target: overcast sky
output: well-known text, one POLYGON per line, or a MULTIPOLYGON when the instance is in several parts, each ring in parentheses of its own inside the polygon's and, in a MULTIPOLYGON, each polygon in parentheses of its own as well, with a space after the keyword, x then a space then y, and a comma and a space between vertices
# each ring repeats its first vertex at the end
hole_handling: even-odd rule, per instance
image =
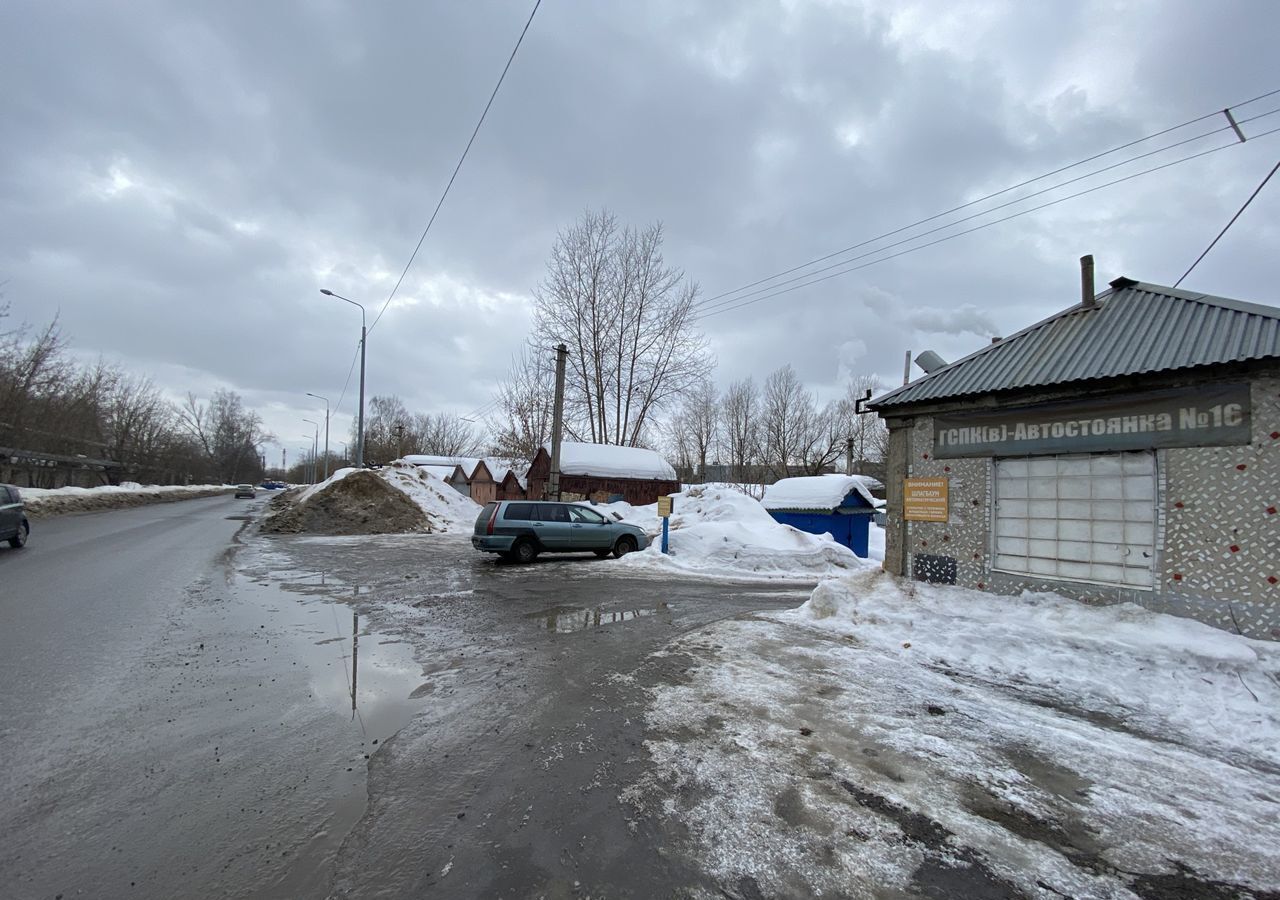
MULTIPOLYGON (((369 338, 368 393, 398 393, 413 410, 467 413, 485 405, 529 325, 528 305, 556 234, 586 208, 608 207, 626 224, 663 223, 666 260, 683 268, 709 298, 1143 136, 1280 88, 1280 5, 1273 2, 604 2, 544 0, 490 114, 403 288, 369 338)), ((41 325, 57 314, 76 348, 151 375, 174 397, 232 387, 258 409, 293 457, 317 408, 305 391, 339 398, 357 347, 359 311, 319 294, 321 286, 380 308, 427 222, 533 2, 356 2, 76 3, 15 0, 0 10, 0 280, 14 320, 41 325)), ((901 383, 903 351, 933 349, 952 360, 1078 300, 1078 256, 1095 254, 1100 285, 1120 274, 1171 285, 1233 214, 1280 155, 1278 133, 703 321, 717 356, 719 384, 789 364, 824 398, 848 372, 879 373, 888 384, 901 383)), ((1272 183, 1183 287, 1280 305, 1280 182, 1272 183)), ((1227 125, 1221 115, 855 252, 861 253, 1099 168, 1227 125)), ((901 250, 1234 139, 1221 132, 886 252, 901 250)), ((1236 110, 1241 120, 1280 109, 1280 93, 1236 110)), ((335 439, 347 430, 357 382, 352 378, 335 423, 335 439)), ((1250 136, 1280 127, 1280 112, 1242 126, 1250 136)))

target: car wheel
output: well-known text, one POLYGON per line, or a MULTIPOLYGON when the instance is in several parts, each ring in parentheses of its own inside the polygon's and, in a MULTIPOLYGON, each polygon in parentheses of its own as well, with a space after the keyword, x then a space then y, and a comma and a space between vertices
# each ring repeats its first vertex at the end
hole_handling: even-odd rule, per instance
POLYGON ((29 525, 25 522, 23 522, 13 537, 9 539, 10 546, 16 549, 24 547, 26 543, 29 532, 29 525))
POLYGON ((637 549, 637 544, 634 538, 624 536, 618 540, 614 547, 613 552, 615 558, 619 558, 637 549))
POLYGON ((612 550, 594 550, 593 552, 597 557, 602 559, 607 557, 611 554, 612 550))
POLYGON ((515 561, 524 564, 532 563, 538 554, 538 549, 531 541, 524 539, 516 542, 512 549, 512 555, 515 561))

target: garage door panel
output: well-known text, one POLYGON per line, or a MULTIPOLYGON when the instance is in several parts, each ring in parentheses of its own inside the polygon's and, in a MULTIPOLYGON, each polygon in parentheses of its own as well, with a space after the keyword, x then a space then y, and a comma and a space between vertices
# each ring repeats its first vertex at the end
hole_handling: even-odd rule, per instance
POLYGON ((993 560, 996 568, 1038 576, 1148 588, 1154 583, 1156 478, 1154 452, 1128 452, 1108 454, 1081 454, 1013 460, 996 460, 993 560))

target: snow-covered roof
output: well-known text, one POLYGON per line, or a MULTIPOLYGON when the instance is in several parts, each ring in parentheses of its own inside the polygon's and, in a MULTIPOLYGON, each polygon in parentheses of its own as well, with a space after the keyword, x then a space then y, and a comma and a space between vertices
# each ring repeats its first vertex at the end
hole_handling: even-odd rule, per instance
POLYGON ((452 465, 435 465, 413 464, 444 480, 448 480, 453 476, 456 466, 452 465))
MULTIPOLYGON (((655 451, 639 448, 566 441, 561 444, 561 474, 676 481, 676 474, 672 466, 655 451)), ((551 449, 548 443, 544 448, 550 455, 551 449)))
POLYGON ((837 508, 849 493, 857 493, 873 508, 876 502, 867 487, 865 477, 856 475, 829 474, 816 476, 786 478, 766 487, 762 503, 767 510, 831 510, 837 508))

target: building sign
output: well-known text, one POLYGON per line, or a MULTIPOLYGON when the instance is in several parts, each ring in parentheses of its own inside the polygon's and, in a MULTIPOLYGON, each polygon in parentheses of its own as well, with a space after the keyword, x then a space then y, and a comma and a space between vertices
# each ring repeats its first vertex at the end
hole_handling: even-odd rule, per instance
POLYGON ((948 478, 909 478, 904 480, 904 519, 911 521, 942 522, 948 521, 948 478))
POLYGON ((673 504, 673 498, 668 495, 663 496, 659 496, 657 500, 657 515, 661 518, 667 518, 672 514, 673 504))
POLYGON ((1141 394, 1054 403, 960 415, 939 415, 934 418, 934 456, 940 458, 1023 455, 1247 444, 1251 435, 1251 410, 1248 384, 1211 385, 1150 391, 1141 394))

